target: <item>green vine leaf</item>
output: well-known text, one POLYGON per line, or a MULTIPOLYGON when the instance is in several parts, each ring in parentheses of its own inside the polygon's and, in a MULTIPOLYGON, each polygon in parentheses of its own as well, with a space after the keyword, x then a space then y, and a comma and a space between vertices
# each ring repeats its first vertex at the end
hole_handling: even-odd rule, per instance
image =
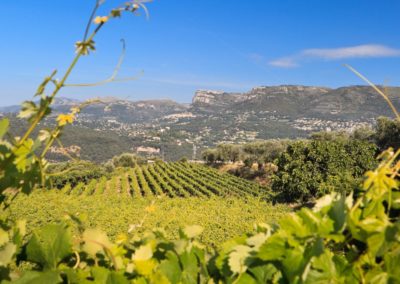
POLYGON ((83 237, 83 239, 85 243, 83 247, 83 250, 93 257, 95 257, 97 253, 101 253, 104 252, 104 248, 109 249, 112 245, 107 236, 103 231, 96 229, 88 229, 84 232, 83 237))
POLYGON ((129 283, 127 279, 121 274, 107 269, 102 267, 94 267, 91 269, 91 273, 93 276, 95 283, 100 284, 127 284, 129 283))
POLYGON ((2 139, 4 135, 8 132, 9 126, 9 119, 5 118, 5 119, 0 120, 0 139, 2 139))
POLYGON ((62 279, 59 274, 58 272, 54 271, 41 272, 33 271, 28 271, 23 274, 21 278, 16 281, 15 281, 11 283, 18 284, 35 284, 52 283, 56 284, 58 283, 62 283, 62 279))
POLYGON ((189 226, 185 227, 182 231, 183 235, 190 239, 197 237, 203 232, 204 228, 200 226, 196 225, 192 225, 194 226, 189 226))
POLYGON ((250 256, 250 252, 253 250, 251 248, 247 246, 239 245, 234 250, 229 256, 229 261, 228 259, 229 266, 232 272, 236 274, 240 274, 244 273, 247 269, 248 267, 246 261, 246 259, 250 256))
POLYGON ((72 239, 70 231, 68 227, 64 224, 53 224, 44 227, 39 231, 34 232, 32 237, 27 246, 27 255, 29 260, 35 262, 39 264, 45 269, 56 269, 59 262, 72 253, 72 239))
POLYGON ((138 250, 137 249, 133 257, 134 260, 150 260, 153 255, 153 253, 150 245, 143 245, 145 246, 141 246, 138 250))
POLYGON ((15 244, 11 243, 7 243, 1 250, 0 248, 0 266, 6 266, 10 264, 12 262, 14 254, 15 254, 17 250, 17 246, 15 244))
POLYGON ((30 119, 39 113, 38 112, 38 108, 36 104, 32 101, 24 101, 21 106, 21 110, 18 116, 19 118, 31 120, 30 119))

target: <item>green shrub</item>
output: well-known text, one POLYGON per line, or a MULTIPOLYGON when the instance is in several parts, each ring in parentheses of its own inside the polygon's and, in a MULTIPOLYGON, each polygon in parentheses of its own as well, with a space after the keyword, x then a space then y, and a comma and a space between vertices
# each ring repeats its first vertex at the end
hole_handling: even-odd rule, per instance
POLYGON ((216 148, 212 149, 208 149, 202 152, 202 157, 204 161, 211 164, 217 162, 227 163, 230 162, 244 161, 249 167, 254 163, 262 164, 266 163, 271 162, 283 152, 286 148, 290 140, 266 140, 262 141, 247 143, 242 145, 224 144, 219 144, 216 148))
POLYGON ((206 149, 208 150, 204 150, 201 155, 203 160, 207 163, 209 164, 213 164, 219 161, 219 155, 217 150, 215 149, 206 149))
POLYGON ((357 187, 361 180, 363 173, 376 165, 375 157, 377 149, 375 145, 370 143, 356 140, 335 140, 331 141, 321 140, 308 141, 310 142, 303 141, 295 142, 289 145, 286 151, 280 155, 276 162, 278 170, 272 178, 272 189, 279 194, 280 198, 288 202, 299 201, 308 201, 334 191, 344 192, 348 192, 357 187))
POLYGON ((378 146, 381 151, 382 151, 391 147, 395 149, 400 149, 400 119, 394 120, 384 117, 380 117, 377 121, 375 139, 378 146))
POLYGON ((188 158, 185 156, 183 156, 179 161, 179 162, 183 162, 184 163, 188 162, 188 158))
POLYGON ((146 159, 143 158, 137 155, 129 153, 124 153, 120 155, 115 157, 111 160, 111 164, 116 168, 121 167, 125 167, 132 168, 136 166, 134 165, 142 165, 146 163, 146 159))
POLYGON ((319 132, 315 132, 310 135, 311 140, 326 141, 338 141, 338 140, 342 141, 346 141, 350 139, 350 134, 344 131, 321 131, 319 132))
POLYGON ((51 165, 48 170, 50 178, 49 177, 50 184, 53 188, 57 188, 62 189, 65 185, 69 184, 73 187, 80 183, 88 184, 91 180, 99 178, 108 174, 104 167, 102 167, 87 161, 79 161, 77 162, 69 162, 51 165))

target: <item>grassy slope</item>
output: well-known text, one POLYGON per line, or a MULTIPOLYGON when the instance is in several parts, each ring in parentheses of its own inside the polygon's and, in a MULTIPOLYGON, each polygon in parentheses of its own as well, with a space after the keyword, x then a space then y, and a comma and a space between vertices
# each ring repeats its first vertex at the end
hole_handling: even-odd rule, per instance
POLYGON ((27 219, 29 231, 50 222, 63 219, 67 212, 76 215, 87 215, 87 225, 91 227, 98 227, 107 232, 110 237, 115 238, 118 234, 126 232, 131 224, 139 224, 147 213, 145 209, 154 199, 156 203, 156 210, 146 217, 142 228, 136 229, 140 232, 157 227, 163 227, 172 236, 176 236, 179 228, 186 225, 197 224, 205 228, 202 238, 203 243, 214 246, 236 236, 252 231, 254 224, 264 222, 273 223, 290 210, 286 206, 280 205, 275 206, 252 198, 241 199, 233 198, 218 198, 204 199, 192 197, 188 198, 180 198, 128 199, 117 196, 98 195, 90 196, 77 196, 61 194, 55 190, 46 192, 36 192, 29 196, 18 196, 9 209, 11 216, 16 219, 27 219))

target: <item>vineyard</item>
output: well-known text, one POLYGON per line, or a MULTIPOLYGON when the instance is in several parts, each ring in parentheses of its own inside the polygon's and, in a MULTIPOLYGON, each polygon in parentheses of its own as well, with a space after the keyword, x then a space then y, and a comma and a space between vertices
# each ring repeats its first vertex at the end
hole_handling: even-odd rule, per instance
POLYGON ((9 217, 14 220, 26 219, 28 233, 51 222, 57 222, 64 220, 66 213, 78 217, 85 216, 87 226, 103 229, 113 240, 133 226, 142 224, 134 230, 139 233, 143 233, 156 227, 164 228, 169 235, 175 238, 179 237, 178 229, 189 224, 201 225, 206 232, 200 239, 203 243, 212 247, 216 247, 233 237, 247 233, 253 229, 254 224, 268 221, 274 223, 291 210, 287 205, 274 205, 270 203, 272 196, 268 189, 255 183, 217 170, 201 164, 181 162, 172 163, 156 163, 128 168, 119 168, 108 175, 82 182, 67 183, 62 188, 45 190, 38 189, 28 196, 19 195, 10 206, 8 210, 9 217), (154 203, 155 211, 145 217, 149 205, 154 203))
POLYGON ((111 195, 118 195, 130 198, 138 198, 159 196, 178 197, 201 197, 224 196, 240 197, 249 196, 259 197, 265 199, 270 199, 271 196, 268 189, 257 184, 228 174, 221 173, 214 169, 202 165, 179 162, 173 163, 158 163, 121 170, 110 178, 103 177, 99 179, 94 179, 87 184, 82 182, 73 187, 67 183, 60 191, 66 194, 79 196, 82 195, 98 195, 102 194, 111 195))

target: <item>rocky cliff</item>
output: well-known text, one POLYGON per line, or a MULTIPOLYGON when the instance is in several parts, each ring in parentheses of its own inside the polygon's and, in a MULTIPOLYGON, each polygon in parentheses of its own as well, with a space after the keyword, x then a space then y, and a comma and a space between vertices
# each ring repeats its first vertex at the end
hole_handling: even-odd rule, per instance
MULTIPOLYGON (((207 111, 226 109, 237 112, 246 111, 267 111, 292 117, 313 117, 318 116, 339 117, 344 116, 349 118, 366 117, 375 117, 381 115, 391 115, 391 112, 383 98, 375 92, 372 88, 365 86, 357 86, 343 87, 335 89, 323 87, 292 85, 283 85, 279 86, 264 86, 256 87, 245 93, 228 93, 219 91, 203 90, 198 90, 193 98, 192 108, 200 110, 207 111)), ((389 96, 397 108, 400 108, 400 87, 391 87, 386 89, 389 96)))
MULTIPOLYGON (((393 116, 385 100, 370 87, 364 86, 357 86, 343 87, 335 89, 323 87, 294 85, 282 85, 280 86, 264 86, 256 87, 245 93, 233 93, 209 90, 197 90, 190 105, 181 104, 170 100, 129 101, 113 98, 106 99, 103 104, 89 106, 84 112, 86 116, 95 119, 105 117, 114 117, 127 123, 144 122, 162 118, 166 116, 187 112, 212 114, 217 116, 226 113, 234 113, 239 114, 248 112, 261 113, 272 113, 294 119, 311 117, 331 119, 366 119, 375 118, 382 115, 387 116, 393 116)), ((58 98, 54 105, 55 113, 68 111, 72 105, 76 105, 79 101, 62 98, 58 98)), ((400 87, 395 87, 385 88, 396 108, 400 110, 400 87)), ((18 112, 18 106, 0 108, 0 112, 18 112)))

